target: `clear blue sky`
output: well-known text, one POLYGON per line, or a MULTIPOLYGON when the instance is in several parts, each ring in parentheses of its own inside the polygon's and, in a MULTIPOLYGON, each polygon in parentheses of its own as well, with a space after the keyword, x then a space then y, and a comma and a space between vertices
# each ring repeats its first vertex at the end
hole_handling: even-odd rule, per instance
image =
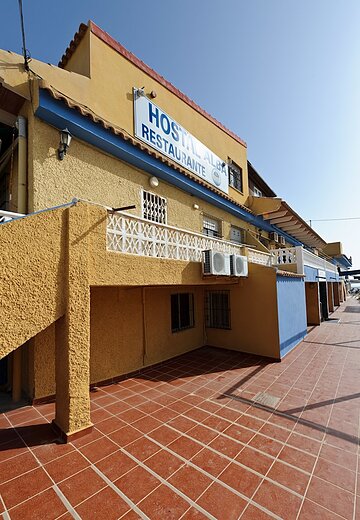
MULTIPOLYGON (((91 19, 247 142, 249 159, 278 195, 282 197, 306 220, 360 216, 360 2, 356 0, 300 0, 168 0, 136 1, 114 0, 23 0, 28 50, 34 58, 56 64, 81 23, 91 19)), ((313 223, 315 229, 328 241, 342 240, 346 253, 353 256, 355 267, 360 267, 360 220, 331 223, 313 223)), ((0 20, 0 48, 22 52, 17 0, 1 0, 2 14, 0 20)))

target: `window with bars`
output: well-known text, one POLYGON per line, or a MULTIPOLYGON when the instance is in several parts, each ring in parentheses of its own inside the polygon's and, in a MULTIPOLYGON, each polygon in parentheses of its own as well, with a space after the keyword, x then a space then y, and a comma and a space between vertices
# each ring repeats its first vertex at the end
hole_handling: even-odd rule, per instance
POLYGON ((207 291, 205 295, 205 311, 206 327, 210 328, 229 329, 231 328, 230 323, 230 291, 207 291))
POLYGON ((243 190, 243 181, 242 170, 238 165, 231 161, 228 165, 229 179, 229 185, 237 190, 242 192, 243 190))
POLYGON ((221 238, 221 222, 218 220, 204 215, 203 220, 203 234, 209 236, 217 238, 221 238))
POLYGON ((194 295, 191 293, 180 293, 176 294, 171 294, 171 326, 172 332, 177 332, 186 329, 194 327, 194 295))
POLYGON ((161 196, 142 190, 142 217, 153 222, 165 224, 167 223, 167 200, 161 196))

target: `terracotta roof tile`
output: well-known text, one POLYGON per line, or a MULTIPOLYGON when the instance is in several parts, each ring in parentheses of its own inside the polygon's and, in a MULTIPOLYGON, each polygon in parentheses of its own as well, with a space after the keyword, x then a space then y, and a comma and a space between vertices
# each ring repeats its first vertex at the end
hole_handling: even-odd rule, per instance
POLYGON ((288 271, 278 270, 280 269, 278 269, 276 274, 282 276, 287 277, 300 278, 304 278, 305 276, 304 274, 300 274, 288 271))

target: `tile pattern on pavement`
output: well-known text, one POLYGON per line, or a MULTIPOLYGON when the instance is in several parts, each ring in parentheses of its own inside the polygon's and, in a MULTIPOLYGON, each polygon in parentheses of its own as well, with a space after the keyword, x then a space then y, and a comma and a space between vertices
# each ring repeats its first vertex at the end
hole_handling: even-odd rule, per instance
POLYGON ((340 318, 340 323, 328 322, 311 330, 305 340, 280 363, 250 355, 207 347, 143 370, 135 376, 91 392, 92 419, 95 427, 92 433, 66 445, 57 444, 50 423, 54 415, 54 403, 12 410, 0 416, 0 514, 5 519, 104 519, 109 520, 124 519, 179 520, 201 519, 238 520, 287 519, 291 520, 336 519, 360 520, 359 436, 360 386, 360 323, 358 314, 348 309, 360 305, 351 297, 331 316, 340 318), (260 405, 253 399, 261 391, 280 399, 275 409, 260 405))

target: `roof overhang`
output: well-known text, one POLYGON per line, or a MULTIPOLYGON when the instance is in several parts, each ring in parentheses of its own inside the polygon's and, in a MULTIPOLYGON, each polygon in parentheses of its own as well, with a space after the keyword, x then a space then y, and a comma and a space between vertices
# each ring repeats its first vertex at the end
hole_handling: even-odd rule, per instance
POLYGON ((347 257, 347 256, 343 254, 341 255, 337 255, 333 257, 337 264, 345 268, 351 268, 352 266, 352 259, 347 257))
POLYGON ((0 78, 0 110, 2 110, 13 115, 18 115, 20 110, 25 102, 25 98, 24 98, 14 91, 0 78))
POLYGON ((280 198, 263 197, 249 196, 247 200, 247 205, 252 212, 257 215, 264 215, 264 213, 274 212, 275 213, 280 209, 282 201, 280 198))
MULTIPOLYGON (((277 201, 277 204, 274 204, 275 208, 261 213, 264 219, 268 221, 272 225, 276 226, 280 230, 290 235, 307 246, 312 248, 323 249, 327 243, 283 200, 270 198, 269 201, 277 201)), ((266 207, 266 202, 262 203, 264 208, 266 207)), ((258 208, 262 204, 258 201, 258 208)), ((267 199, 263 198, 259 197, 259 199, 267 199)), ((252 210, 254 209, 250 206, 252 210)))

